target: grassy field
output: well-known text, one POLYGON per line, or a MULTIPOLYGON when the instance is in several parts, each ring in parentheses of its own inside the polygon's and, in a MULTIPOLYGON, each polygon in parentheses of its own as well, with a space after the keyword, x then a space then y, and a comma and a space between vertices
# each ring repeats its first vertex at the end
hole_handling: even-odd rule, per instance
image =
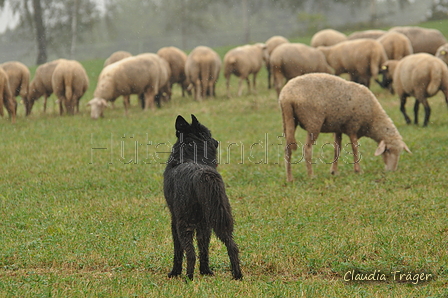
MULTIPOLYGON (((448 297, 448 212, 447 185, 448 111, 441 93, 429 100, 433 111, 428 128, 406 124, 398 108, 398 99, 374 85, 372 89, 396 125, 413 154, 403 153, 396 173, 384 172, 382 158, 373 156, 377 143, 364 137, 360 141, 362 175, 353 173, 350 150, 344 151, 338 177, 330 175, 331 147, 332 135, 321 135, 314 150, 316 178, 309 179, 299 152, 295 152, 293 171, 295 182, 286 184, 283 161, 282 121, 274 90, 267 90, 265 69, 258 75, 258 93, 227 99, 222 76, 217 87, 218 97, 198 104, 191 97, 181 98, 178 85, 174 89, 173 100, 154 112, 143 113, 133 96, 130 114, 125 117, 121 99, 117 100, 115 109, 106 110, 104 119, 92 121, 85 103, 91 98, 103 61, 83 61, 92 84, 81 102, 81 112, 73 117, 59 116, 54 96, 50 98, 48 114, 42 114, 42 99, 36 104, 30 117, 26 118, 21 104, 17 124, 11 125, 6 117, 0 120, 1 139, 0 206, 0 297, 354 297, 448 297), (172 266, 172 244, 169 213, 162 192, 162 175, 170 147, 175 142, 174 123, 177 114, 187 117, 193 113, 209 128, 221 145, 219 170, 225 180, 235 219, 235 239, 240 248, 244 281, 232 281, 225 246, 215 238, 211 238, 210 257, 215 277, 201 277, 196 269, 196 279, 190 283, 166 277, 172 266), (371 282, 347 281, 353 272, 385 274, 385 280, 371 282), (400 280, 399 274, 431 273, 429 282, 406 282, 407 274, 400 280)), ((305 142, 305 132, 298 128, 297 141, 305 142)), ((232 93, 236 94, 237 79, 232 77, 232 93)), ((407 110, 411 114, 413 103, 411 99, 407 110)))

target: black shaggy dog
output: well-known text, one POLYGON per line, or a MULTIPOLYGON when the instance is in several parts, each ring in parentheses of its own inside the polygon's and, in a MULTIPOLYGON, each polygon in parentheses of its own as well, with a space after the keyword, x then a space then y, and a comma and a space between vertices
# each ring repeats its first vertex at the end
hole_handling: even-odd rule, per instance
POLYGON ((184 250, 187 258, 187 277, 192 281, 196 259, 193 239, 195 231, 199 250, 200 274, 205 275, 214 275, 209 266, 209 246, 212 229, 220 240, 226 245, 231 264, 233 279, 242 279, 242 275, 238 256, 239 250, 233 239, 233 221, 230 204, 226 194, 223 179, 216 169, 217 165, 216 155, 219 142, 212 138, 210 130, 198 122, 195 116, 191 115, 192 121, 191 125, 179 114, 175 124, 177 141, 174 145, 164 173, 164 194, 171 213, 171 224, 174 247, 173 269, 167 276, 172 277, 181 275, 184 250))

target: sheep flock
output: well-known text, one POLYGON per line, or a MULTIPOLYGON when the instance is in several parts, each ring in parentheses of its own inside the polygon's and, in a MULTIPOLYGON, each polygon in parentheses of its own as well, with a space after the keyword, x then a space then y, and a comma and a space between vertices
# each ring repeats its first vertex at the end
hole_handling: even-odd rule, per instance
MULTIPOLYGON (((396 170, 401 150, 410 152, 394 124, 381 106, 380 102, 370 90, 371 84, 376 83, 397 95, 406 123, 412 122, 405 111, 406 97, 415 96, 414 123, 418 125, 418 108, 421 103, 426 111, 423 126, 428 126, 431 111, 427 99, 442 91, 448 105, 448 42, 440 31, 414 26, 394 27, 389 30, 370 30, 354 32, 348 36, 333 29, 325 29, 318 32, 312 37, 310 45, 290 42, 286 37, 274 36, 262 43, 238 46, 228 51, 222 59, 212 48, 202 45, 193 49, 189 54, 173 46, 161 48, 157 53, 142 53, 134 55, 126 51, 118 51, 105 58, 104 66, 97 79, 94 95, 85 105, 89 107, 92 120, 101 118, 118 97, 122 96, 126 116, 130 106, 130 96, 136 94, 143 110, 149 113, 171 99, 173 84, 178 84, 182 91, 182 96, 192 96, 197 102, 216 95, 215 86, 222 70, 226 83, 227 97, 243 95, 243 81, 247 81, 247 93, 256 93, 256 78, 263 65, 267 67, 269 89, 273 85, 283 118, 283 129, 287 142, 284 153, 288 181, 292 181, 291 164, 291 153, 297 146, 294 135, 297 125, 308 131, 304 151, 308 174, 312 176, 311 158, 312 144, 320 133, 335 133, 335 161, 340 149, 342 134, 348 135, 353 145, 355 172, 359 172, 360 168, 357 162, 357 140, 366 135, 379 143, 375 155, 382 155, 386 166, 386 170, 396 170), (238 88, 232 92, 231 84, 232 76, 238 77, 238 88), (348 80, 338 75, 347 74, 348 80)), ((54 92, 61 114, 73 115, 79 112, 81 99, 91 85, 84 67, 76 60, 58 59, 39 65, 31 81, 29 68, 17 61, 11 61, 0 64, 0 115, 3 116, 5 107, 13 124, 17 119, 17 102, 16 97, 20 96, 27 116, 31 114, 34 103, 44 96, 43 112, 46 113, 47 99, 54 92)), ((337 161, 329 169, 332 174, 337 174, 337 161)))

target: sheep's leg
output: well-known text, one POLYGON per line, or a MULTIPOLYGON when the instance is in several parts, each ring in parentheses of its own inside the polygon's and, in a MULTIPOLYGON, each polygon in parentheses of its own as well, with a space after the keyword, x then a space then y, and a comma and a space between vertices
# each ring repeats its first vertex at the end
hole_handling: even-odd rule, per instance
POLYGON ((360 160, 359 153, 358 149, 359 145, 358 143, 356 134, 352 134, 348 137, 350 137, 351 144, 353 152, 354 160, 354 169, 355 173, 357 173, 361 172, 361 170, 359 162, 360 160))
POLYGON ((334 159, 331 166, 330 172, 332 175, 336 175, 338 171, 338 160, 340 156, 341 145, 342 139, 342 133, 335 133, 334 135, 335 139, 334 148, 334 159))
MULTIPOLYGON (((4 91, 0 90, 0 116, 3 117, 4 115, 4 101, 3 92, 4 91)), ((1 86, 0 88, 1 90, 1 86)))
POLYGON ((198 78, 195 82, 195 99, 198 101, 202 101, 202 96, 203 92, 201 82, 200 78, 199 80, 198 78))
POLYGON ((230 98, 230 76, 226 78, 226 83, 227 97, 230 98))
POLYGON ((212 275, 214 274, 210 268, 209 265, 209 246, 211 234, 211 228, 206 225, 208 224, 204 221, 202 221, 199 225, 197 229, 197 239, 199 252, 200 266, 200 274, 203 275, 212 275))
POLYGON ((313 172, 312 165, 313 164, 312 159, 312 147, 316 140, 317 140, 319 133, 309 133, 308 131, 307 135, 307 139, 306 143, 304 147, 304 151, 305 160, 307 168, 308 176, 311 177, 313 176, 313 172))
POLYGON ((414 124, 417 125, 418 123, 418 119, 419 105, 420 103, 418 99, 415 100, 414 109, 414 124))
POLYGON ((257 94, 256 85, 256 79, 257 73, 254 73, 253 76, 253 91, 256 95, 257 94))
POLYGON ((283 78, 283 74, 282 74, 281 70, 275 67, 273 70, 274 84, 277 94, 277 96, 278 98, 283 84, 284 82, 283 78))
POLYGON ((272 85, 271 87, 271 80, 272 82, 271 75, 271 70, 269 65, 268 64, 267 62, 266 65, 266 66, 268 74, 268 89, 271 89, 272 85))
POLYGON ((422 104, 424 107, 425 112, 425 116, 423 126, 426 127, 429 121, 430 116, 431 112, 431 109, 428 102, 426 99, 422 100, 422 104))
POLYGON ((44 97, 43 112, 46 113, 47 103, 47 99, 48 97, 45 93, 44 97))
POLYGON ((130 105, 130 95, 123 95, 123 102, 125 110, 125 113, 127 116, 128 112, 130 105))
POLYGON ((62 97, 60 98, 58 98, 59 105, 60 115, 63 115, 64 111, 63 107, 63 103, 66 103, 66 99, 62 97))
POLYGON ((407 114, 405 108, 406 101, 407 99, 407 95, 404 94, 400 96, 400 110, 404 116, 406 123, 409 124, 411 123, 411 120, 407 114))
POLYGON ((155 110, 155 97, 156 93, 155 92, 152 88, 148 88, 148 90, 146 90, 144 94, 145 100, 145 106, 144 111, 146 111, 150 108, 151 110, 155 110))
POLYGON ((238 85, 238 94, 236 95, 241 96, 242 94, 242 87, 243 89, 242 84, 244 80, 244 78, 242 77, 240 77, 238 85))

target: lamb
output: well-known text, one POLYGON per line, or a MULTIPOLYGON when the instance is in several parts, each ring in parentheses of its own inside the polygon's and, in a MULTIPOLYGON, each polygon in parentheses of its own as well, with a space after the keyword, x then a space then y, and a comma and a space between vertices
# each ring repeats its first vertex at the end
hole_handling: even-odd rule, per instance
POLYGON ((406 101, 408 96, 414 96, 416 99, 414 107, 414 123, 418 125, 418 112, 420 103, 424 106, 425 112, 425 116, 423 126, 427 126, 430 116, 431 110, 428 103, 427 98, 435 95, 440 90, 444 93, 445 99, 448 105, 448 66, 440 59, 432 55, 425 53, 420 53, 407 56, 399 61, 391 61, 383 65, 383 87, 387 87, 392 83, 395 91, 400 99, 400 109, 404 116, 406 123, 410 125, 411 121, 405 110, 406 101))
POLYGON ((170 82, 170 89, 172 89, 173 84, 177 83, 181 86, 182 90, 182 97, 185 97, 185 92, 188 87, 185 72, 185 64, 187 59, 187 55, 183 51, 176 47, 171 46, 169 47, 164 47, 158 50, 157 54, 168 62, 170 68, 171 74, 169 84, 170 82))
POLYGON ((47 103, 47 98, 53 93, 52 80, 53 73, 55 69, 59 62, 63 61, 65 59, 59 59, 40 65, 36 70, 35 75, 33 79, 30 84, 29 88, 28 101, 29 107, 27 111, 27 115, 30 114, 35 101, 39 99, 42 96, 44 96, 44 104, 43 108, 45 114, 47 103))
POLYGON ((264 56, 265 59, 265 63, 268 74, 268 89, 271 89, 272 83, 272 79, 271 68, 269 63, 270 57, 273 51, 280 45, 284 43, 289 43, 289 40, 282 36, 273 36, 270 38, 265 42, 267 54, 268 55, 264 56))
POLYGON ((238 96, 242 96, 242 83, 246 79, 249 93, 251 89, 249 75, 253 73, 253 89, 256 90, 256 77, 262 66, 264 58, 267 54, 266 45, 262 43, 258 43, 253 45, 248 45, 242 46, 229 50, 224 57, 224 77, 226 78, 227 96, 230 97, 230 76, 233 74, 240 78, 238 88, 238 96))
POLYGON ((206 46, 198 46, 192 50, 188 56, 186 61, 185 70, 188 82, 194 87, 194 96, 195 100, 201 101, 204 96, 216 96, 215 91, 215 85, 219 77, 219 73, 221 68, 221 60, 218 54, 210 48, 206 46))
POLYGON ((435 56, 443 61, 447 64, 448 64, 448 43, 445 44, 439 47, 437 51, 435 56))
POLYGON ((435 55, 438 48, 447 42, 446 38, 443 35, 439 30, 435 29, 431 29, 414 26, 398 26, 390 29, 389 31, 396 31, 401 33, 407 36, 411 42, 413 49, 413 53, 418 53, 425 52, 430 54, 435 55))
POLYGON ((399 60, 408 55, 413 54, 413 50, 412 45, 409 39, 405 35, 400 33, 396 31, 390 31, 385 34, 376 40, 383 45, 388 59, 395 60, 399 60))
POLYGON ((3 107, 4 105, 7 110, 12 123, 15 123, 16 121, 17 102, 16 101, 12 94, 7 73, 0 66, 0 117, 4 115, 3 107))
POLYGON ((304 148, 304 157, 309 177, 313 175, 312 162, 312 147, 320 133, 334 133, 335 139, 334 148, 335 146, 334 158, 330 170, 331 174, 336 174, 338 169, 338 160, 340 156, 341 148, 342 134, 349 135, 354 157, 354 172, 358 174, 361 170, 359 163, 360 159, 358 139, 365 135, 379 143, 374 156, 382 155, 385 163, 385 169, 392 171, 397 169, 400 154, 403 149, 410 153, 399 132, 378 101, 371 91, 362 85, 347 81, 339 77, 323 73, 314 74, 307 74, 290 80, 281 91, 279 100, 282 112, 284 134, 286 139, 285 156, 286 173, 288 182, 293 180, 291 169, 291 156, 292 150, 296 150, 298 146, 294 136, 297 125, 307 131, 307 138, 304 148))
POLYGON ((344 34, 336 30, 332 29, 325 29, 320 31, 319 31, 313 35, 310 45, 316 48, 320 46, 331 46, 343 41, 347 41, 347 36, 344 34))
POLYGON ((13 97, 16 97, 20 95, 25 106, 27 116, 29 108, 28 98, 28 94, 30 79, 30 72, 27 66, 20 62, 16 61, 10 61, 12 62, 7 62, 0 65, 1 68, 3 68, 8 76, 9 83, 11 92, 13 97))
POLYGON ((335 70, 335 75, 339 75, 343 73, 349 73, 351 81, 357 82, 369 87, 370 83, 371 77, 377 79, 380 67, 387 59, 386 53, 382 45, 378 41, 371 39, 356 39, 342 42, 330 47, 318 47, 324 54, 328 63, 335 70))
POLYGON ((383 30, 366 30, 364 31, 358 31, 354 32, 347 37, 348 40, 362 39, 364 38, 373 39, 377 39, 384 35, 387 32, 383 30))
POLYGON ((115 52, 105 60, 103 68, 111 64, 121 60, 125 58, 133 56, 132 55, 132 54, 126 51, 119 51, 115 52))
POLYGON ((89 87, 89 80, 86 72, 83 66, 78 61, 72 60, 61 60, 57 65, 54 70, 52 78, 52 88, 59 101, 60 115, 64 113, 63 104, 64 104, 67 114, 74 115, 75 109, 79 113, 79 101, 89 87))
POLYGON ((333 71, 327 62, 322 52, 312 47, 298 43, 286 43, 277 47, 277 49, 271 54, 270 61, 271 71, 274 77, 274 85, 278 96, 284 84, 284 79, 289 80, 293 78, 307 73, 318 72, 322 72, 332 74, 333 71))

